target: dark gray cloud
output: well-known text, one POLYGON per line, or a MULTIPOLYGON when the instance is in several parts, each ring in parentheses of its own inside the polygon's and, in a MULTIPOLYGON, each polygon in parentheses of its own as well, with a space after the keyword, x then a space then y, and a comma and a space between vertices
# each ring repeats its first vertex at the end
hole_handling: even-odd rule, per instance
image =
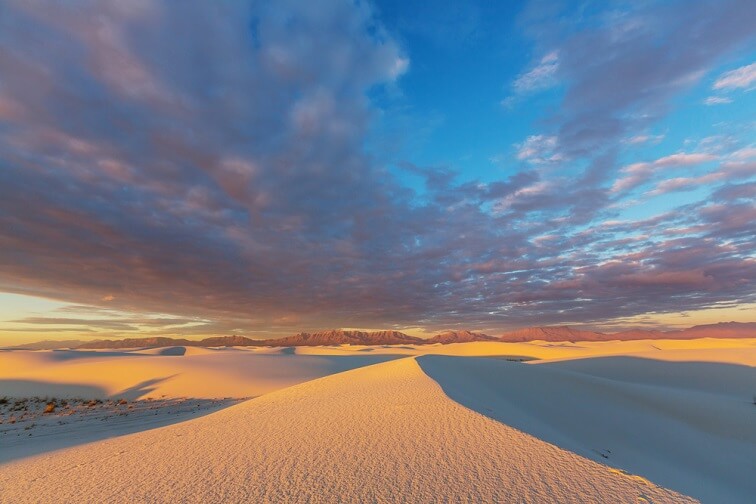
MULTIPOLYGON (((750 185, 722 185, 707 204, 646 221, 600 224, 613 216, 609 188, 617 153, 610 147, 584 158, 588 167, 580 177, 556 176, 532 168, 495 183, 457 182, 455 170, 402 165, 427 181, 422 195, 402 186, 364 148, 376 110, 366 96, 376 87, 393 85, 409 64, 400 47, 381 27, 366 4, 334 0, 330 2, 278 2, 271 4, 184 2, 179 15, 162 2, 8 2, 0 22, 0 289, 128 311, 176 314, 189 325, 176 332, 278 331, 329 326, 443 326, 496 327, 534 323, 587 322, 660 310, 694 309, 724 300, 752 301, 756 290, 756 266, 753 259, 753 203, 746 200, 750 185), (688 227, 688 237, 676 239, 674 229, 688 227)), ((612 41, 604 25, 586 35, 569 37, 560 53, 560 71, 568 83, 564 117, 557 118, 559 146, 571 158, 640 126, 626 114, 664 106, 678 82, 745 40, 744 26, 738 15, 704 2, 695 34, 683 34, 684 19, 669 26, 658 20, 612 41), (670 45, 656 33, 666 33, 675 47, 695 46, 660 55, 668 68, 657 71, 649 57, 670 45), (623 68, 628 80, 601 79, 602 74, 623 68), (603 48, 582 69, 578 63, 590 48, 603 48), (602 82, 589 100, 589 83, 602 82)), ((81 319, 77 323, 121 332, 151 324, 145 319, 81 319)), ((154 321, 153 330, 171 332, 171 319, 154 321)))

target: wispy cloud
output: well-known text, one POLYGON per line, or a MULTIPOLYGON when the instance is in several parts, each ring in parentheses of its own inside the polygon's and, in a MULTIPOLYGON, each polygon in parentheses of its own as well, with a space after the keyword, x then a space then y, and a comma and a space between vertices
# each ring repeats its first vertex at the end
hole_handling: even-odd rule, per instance
POLYGON ((631 136, 626 142, 633 145, 650 143, 651 144, 657 144, 661 142, 665 138, 665 134, 654 135, 642 134, 631 136))
POLYGON ((523 143, 515 145, 517 151, 516 158, 534 164, 542 164, 556 162, 562 160, 561 155, 556 152, 558 147, 558 140, 556 136, 533 135, 526 138, 523 143))
POLYGON ((511 86, 512 94, 501 101, 501 105, 505 107, 511 107, 521 98, 530 94, 545 90, 554 86, 558 83, 559 59, 559 52, 555 50, 544 55, 540 59, 532 68, 516 77, 511 86))
POLYGON ((726 72, 716 79, 713 85, 713 89, 718 90, 745 89, 752 90, 756 82, 756 63, 752 63, 727 72, 726 72))
POLYGON ((715 105, 727 104, 732 103, 733 100, 731 98, 722 96, 710 96, 705 99, 703 103, 710 106, 715 105))
POLYGON ((551 87, 556 83, 556 78, 559 67, 559 56, 558 51, 552 51, 542 57, 536 66, 530 70, 516 78, 512 86, 515 93, 521 94, 525 94, 534 92, 551 87))
POLYGON ((621 177, 616 180, 612 186, 611 191, 614 193, 626 192, 639 186, 649 181, 656 175, 659 168, 672 167, 691 166, 711 161, 718 159, 715 155, 707 153, 678 153, 662 157, 650 162, 644 162, 636 163, 623 167, 620 171, 621 177))

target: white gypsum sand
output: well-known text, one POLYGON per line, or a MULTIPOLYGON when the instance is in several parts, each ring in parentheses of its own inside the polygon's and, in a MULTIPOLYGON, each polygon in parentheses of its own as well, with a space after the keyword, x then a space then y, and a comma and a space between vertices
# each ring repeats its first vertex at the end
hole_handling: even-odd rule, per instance
POLYGON ((596 357, 570 361, 542 362, 536 365, 519 364, 498 359, 427 356, 418 358, 421 368, 440 385, 450 398, 489 417, 580 455, 640 476, 708 502, 749 503, 756 494, 756 408, 751 402, 751 391, 756 383, 756 370, 749 366, 700 362, 671 362, 632 357, 596 357))
POLYGON ((143 349, 111 351, 76 350, 32 351, 14 350, 0 352, 0 395, 19 397, 39 396, 142 399, 147 397, 244 398, 256 396, 326 375, 396 358, 391 355, 373 355, 358 353, 346 355, 296 355, 293 348, 191 348, 177 347, 184 353, 166 352, 172 349, 143 349))
POLYGON ((636 477, 629 476, 539 440, 464 407, 449 399, 435 382, 424 374, 414 359, 408 358, 355 370, 288 388, 192 421, 83 446, 3 466, 0 473, 3 502, 107 502, 298 502, 426 502, 438 500, 492 502, 694 502, 686 497, 636 477))
MULTIPOLYGON (((198 464, 190 488, 212 501, 238 490, 218 489, 217 485, 237 485, 243 476, 264 489, 250 490, 249 499, 319 496, 357 500, 364 497, 340 471, 353 472, 369 457, 406 480, 407 500, 431 500, 457 496, 502 498, 493 487, 511 488, 506 495, 532 502, 550 502, 550 494, 512 487, 515 481, 538 486, 537 479, 581 479, 576 472, 541 476, 541 466, 512 465, 504 447, 483 442, 494 427, 485 427, 478 442, 474 430, 462 435, 450 426, 448 438, 432 425, 457 421, 460 410, 523 436, 539 454, 543 447, 568 449, 576 460, 600 462, 605 472, 641 483, 646 480, 706 501, 750 502, 756 452, 753 395, 756 390, 756 339, 683 341, 476 343, 421 346, 335 346, 290 348, 142 349, 126 351, 0 352, 0 398, 11 386, 26 393, 95 391, 106 398, 128 391, 130 399, 152 397, 168 400, 203 395, 207 398, 264 396, 209 416, 162 428, 0 466, 0 487, 18 495, 26 484, 31 499, 43 496, 51 488, 31 481, 40 473, 56 487, 67 488, 67 478, 54 475, 72 457, 89 457, 96 466, 106 466, 102 443, 131 443, 147 461, 181 477, 188 465, 198 464), (161 440, 189 436, 202 446, 219 446, 208 452, 207 460, 177 464, 189 446, 173 452, 161 440), (269 458, 282 470, 302 473, 296 481, 318 482, 317 490, 297 489, 273 471, 260 469, 261 458, 269 458), (419 356, 418 364, 385 363, 290 388, 286 387, 348 369, 405 356, 419 356), (437 430, 421 435, 440 458, 436 464, 406 436, 424 427, 437 430), (435 471, 459 470, 465 473, 468 483, 449 487, 441 476, 423 474, 429 466, 435 471), (256 474, 238 474, 239 468, 228 468, 229 460, 252 464, 256 474), (446 453, 472 460, 468 472, 446 459, 446 453), (487 464, 501 472, 505 482, 490 483, 487 464), (310 433, 303 449, 285 439, 301 439, 300 431, 310 433), (173 455, 161 458, 149 454, 152 444, 173 455), (388 441, 402 447, 400 455, 381 446, 388 441), (397 466, 391 458, 398 456, 418 461, 397 466), (399 393, 418 386, 410 402, 399 393), (353 438, 360 453, 354 456, 346 440, 353 438), (421 492, 409 483, 423 480, 428 488, 421 492), (376 433, 367 433, 361 425, 374 425, 376 433), (523 358, 538 358, 523 364, 509 361, 523 358), (323 467, 331 467, 329 474, 317 474, 323 467), (378 427, 370 415, 384 419, 378 427)), ((632 494, 610 492, 600 498, 574 482, 552 498, 558 501, 624 502, 632 494)), ((138 476, 137 488, 123 492, 136 499, 146 495, 157 501, 173 498, 154 477, 138 476)), ((31 437, 38 444, 25 455, 58 448, 55 430, 46 430, 46 439, 31 437)), ((80 422, 73 433, 77 443, 98 439, 87 421, 80 422)), ((396 500, 402 491, 372 489, 375 498, 396 500)), ((99 482, 110 479, 110 472, 93 466, 90 476, 99 482)), ((389 478, 388 473, 367 471, 365 486, 370 478, 389 478)), ((666 494, 660 501, 673 501, 682 497, 666 494)), ((189 418, 196 413, 189 411, 173 420, 189 418)), ((130 432, 113 428, 111 436, 130 432)), ((161 425, 144 421, 143 429, 161 425)), ((634 496, 652 501, 651 493, 634 496)), ((72 438, 71 430, 58 432, 72 438)), ((560 450, 542 453, 565 454, 560 450)))

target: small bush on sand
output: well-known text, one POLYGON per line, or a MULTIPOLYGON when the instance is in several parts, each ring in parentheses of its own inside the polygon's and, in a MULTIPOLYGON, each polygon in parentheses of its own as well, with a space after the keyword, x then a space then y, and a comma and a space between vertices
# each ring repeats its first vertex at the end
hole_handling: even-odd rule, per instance
POLYGON ((21 399, 15 401, 10 411, 23 411, 27 410, 27 400, 25 399, 21 399))
POLYGON ((47 403, 43 413, 46 414, 54 413, 56 408, 56 403, 53 401, 47 403))

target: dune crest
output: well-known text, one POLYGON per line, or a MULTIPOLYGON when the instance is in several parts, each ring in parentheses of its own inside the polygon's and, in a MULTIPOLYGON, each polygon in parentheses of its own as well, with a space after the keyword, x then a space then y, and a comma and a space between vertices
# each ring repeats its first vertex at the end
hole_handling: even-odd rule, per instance
POLYGON ((472 411, 449 399, 436 382, 426 376, 412 357, 326 377, 282 390, 189 422, 71 449, 3 466, 0 476, 4 501, 18 503, 32 502, 42 495, 50 497, 50 502, 132 502, 148 500, 195 502, 221 501, 232 502, 298 501, 321 502, 426 502, 436 500, 490 502, 636 502, 641 498, 658 503, 696 502, 675 492, 611 471, 606 467, 556 447, 472 411))

